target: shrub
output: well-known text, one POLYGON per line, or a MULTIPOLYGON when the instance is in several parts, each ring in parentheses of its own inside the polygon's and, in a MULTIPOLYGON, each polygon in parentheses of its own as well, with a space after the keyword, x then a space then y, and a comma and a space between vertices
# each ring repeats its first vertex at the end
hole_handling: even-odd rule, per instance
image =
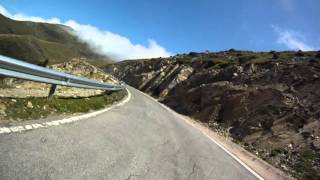
POLYGON ((199 54, 195 52, 191 52, 190 51, 189 56, 194 57, 198 55, 199 54))
POLYGON ((279 53, 275 53, 277 52, 273 53, 272 59, 279 59, 279 53))
POLYGON ((232 48, 227 51, 229 52, 236 52, 236 50, 232 48))
POLYGON ((49 59, 45 59, 45 61, 43 63, 43 67, 46 67, 49 63, 49 59))
POLYGON ((42 62, 38 63, 38 65, 43 67, 47 67, 47 66, 49 63, 49 59, 46 59, 42 62))
POLYGON ((320 59, 320 51, 318 51, 315 57, 320 59))
POLYGON ((295 55, 298 57, 303 57, 304 55, 303 51, 299 50, 298 53, 297 51, 295 55))
POLYGON ((239 57, 239 62, 240 64, 244 64, 251 61, 251 60, 256 58, 256 56, 252 56, 254 55, 250 56, 245 56, 239 57))

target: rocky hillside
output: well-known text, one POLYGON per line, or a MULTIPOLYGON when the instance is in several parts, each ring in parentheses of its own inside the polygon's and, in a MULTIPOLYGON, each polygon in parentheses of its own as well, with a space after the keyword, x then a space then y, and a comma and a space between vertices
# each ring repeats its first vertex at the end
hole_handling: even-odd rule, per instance
POLYGON ((216 53, 191 53, 164 59, 158 59, 126 61, 107 66, 106 70, 127 83, 158 98, 163 103, 182 114, 187 115, 206 123, 214 129, 227 134, 247 149, 254 153, 275 166, 301 179, 320 179, 320 52, 275 52, 257 53, 245 51, 237 51, 232 49, 228 51, 216 53))
POLYGON ((84 57, 88 61, 96 65, 104 65, 111 61, 106 57, 101 56, 93 52, 88 45, 79 41, 76 36, 72 35, 73 30, 69 27, 57 24, 39 23, 27 21, 16 21, 8 18, 0 14, 0 54, 16 58, 35 64, 54 64, 64 62, 73 58, 80 58, 84 57))

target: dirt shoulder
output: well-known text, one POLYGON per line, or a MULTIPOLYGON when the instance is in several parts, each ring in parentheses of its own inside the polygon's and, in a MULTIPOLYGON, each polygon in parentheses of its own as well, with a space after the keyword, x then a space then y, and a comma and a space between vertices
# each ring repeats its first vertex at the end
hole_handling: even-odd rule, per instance
POLYGON ((239 145, 232 142, 230 138, 224 137, 219 135, 211 129, 205 124, 194 120, 186 116, 183 116, 183 118, 187 123, 196 128, 200 130, 200 131, 211 139, 212 139, 218 144, 219 144, 228 151, 249 167, 256 173, 260 176, 265 179, 272 180, 288 180, 295 179, 282 171, 274 167, 256 156, 246 150, 239 145))

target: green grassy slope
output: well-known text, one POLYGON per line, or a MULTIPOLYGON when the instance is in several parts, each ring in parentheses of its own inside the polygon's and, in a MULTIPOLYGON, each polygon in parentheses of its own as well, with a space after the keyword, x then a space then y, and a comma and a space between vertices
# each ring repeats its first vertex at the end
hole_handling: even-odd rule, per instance
POLYGON ((20 59, 35 64, 39 64, 49 58, 49 64, 61 63, 69 60, 72 58, 78 58, 83 57, 89 59, 90 62, 96 65, 103 65, 111 61, 107 58, 99 55, 95 53, 89 48, 87 44, 78 41, 76 37, 71 33, 72 29, 66 26, 56 24, 40 23, 24 21, 16 21, 8 18, 0 14, 0 54, 20 59))
POLYGON ((51 115, 71 114, 76 113, 86 113, 93 110, 98 110, 121 100, 128 95, 126 90, 120 90, 122 91, 111 92, 108 94, 104 94, 96 96, 89 97, 83 98, 69 98, 57 97, 47 98, 35 97, 19 98, 15 98, 13 102, 11 98, 0 97, 0 101, 2 105, 6 107, 5 110, 5 115, 3 118, 3 114, 0 114, 0 125, 5 126, 10 125, 13 121, 14 123, 28 120, 32 120, 39 119, 47 117, 51 115), (32 104, 32 107, 28 107, 28 103, 32 104))

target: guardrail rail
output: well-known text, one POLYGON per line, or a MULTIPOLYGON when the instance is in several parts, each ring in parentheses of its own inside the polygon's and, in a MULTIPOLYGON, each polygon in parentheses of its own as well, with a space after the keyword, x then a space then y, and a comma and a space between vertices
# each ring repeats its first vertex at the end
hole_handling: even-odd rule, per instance
POLYGON ((0 75, 16 78, 51 84, 52 84, 49 95, 50 97, 54 93, 57 85, 67 86, 74 87, 92 89, 98 89, 112 91, 116 91, 121 90, 125 88, 123 84, 117 85, 112 84, 108 83, 103 83, 96 81, 61 72, 47 68, 28 63, 12 58, 0 55, 0 75))

